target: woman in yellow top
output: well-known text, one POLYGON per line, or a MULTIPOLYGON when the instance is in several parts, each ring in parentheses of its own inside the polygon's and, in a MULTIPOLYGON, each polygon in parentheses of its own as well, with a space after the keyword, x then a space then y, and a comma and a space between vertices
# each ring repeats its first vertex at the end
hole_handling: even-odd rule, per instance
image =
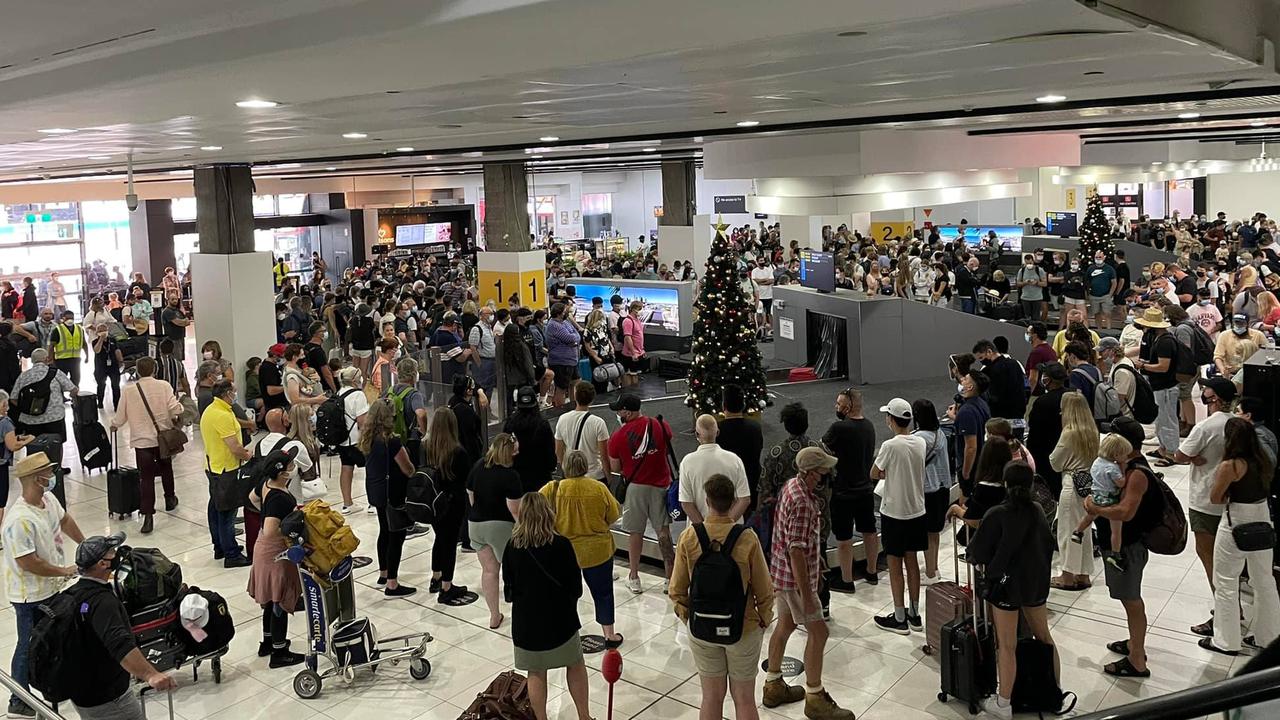
POLYGON ((540 492, 547 497, 555 511, 555 531, 571 541, 582 574, 593 598, 596 620, 601 626, 606 648, 616 648, 622 644, 624 636, 614 631, 613 566, 614 542, 610 527, 621 515, 620 507, 606 485, 600 481, 586 476, 589 466, 586 455, 580 450, 566 452, 562 465, 566 478, 544 485, 540 492))

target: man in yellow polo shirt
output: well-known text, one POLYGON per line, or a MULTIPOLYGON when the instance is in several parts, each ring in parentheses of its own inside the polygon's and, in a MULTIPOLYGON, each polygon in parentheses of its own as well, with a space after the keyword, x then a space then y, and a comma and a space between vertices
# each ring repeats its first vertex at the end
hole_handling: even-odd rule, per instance
POLYGON ((214 549, 214 558, 223 560, 226 568, 246 567, 252 563, 236 541, 234 521, 242 500, 238 497, 238 474, 241 463, 252 456, 240 441, 240 426, 231 407, 236 397, 236 388, 230 381, 220 380, 212 386, 213 400, 201 416, 200 427, 206 458, 206 472, 209 482, 208 524, 214 549))

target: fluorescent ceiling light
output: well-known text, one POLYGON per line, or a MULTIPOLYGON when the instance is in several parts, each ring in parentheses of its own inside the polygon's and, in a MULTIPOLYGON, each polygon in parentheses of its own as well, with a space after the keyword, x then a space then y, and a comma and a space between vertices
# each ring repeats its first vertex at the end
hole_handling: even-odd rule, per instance
POLYGON ((98 155, 94 156, 89 156, 86 158, 90 160, 101 161, 110 160, 112 156, 106 155, 98 155))
POLYGON ((750 120, 746 120, 735 123, 739 127, 752 127, 760 125, 759 121, 750 120))
POLYGON ((367 133, 355 132, 343 133, 342 137, 348 139, 364 139, 368 137, 367 133))
POLYGON ((542 142, 554 142, 559 141, 560 138, 556 136, 545 136, 538 138, 542 142))
POLYGON ((276 107, 280 104, 274 101, 259 99, 246 99, 236 103, 237 107, 249 109, 267 109, 276 107))
POLYGON ((202 146, 200 149, 204 151, 218 151, 223 149, 222 146, 212 145, 208 145, 206 146, 202 146))
POLYGON ((396 148, 396 152, 413 152, 415 148, 406 146, 396 148))
POLYGON ((1250 126, 1255 128, 1264 127, 1268 124, 1263 121, 1255 121, 1250 123, 1250 126))
POLYGON ((542 158, 542 155, 532 155, 531 158, 536 160, 542 158))
POLYGON ((1047 94, 1036 98, 1035 97, 1036 102, 1043 103, 1056 103, 1066 100, 1066 96, 1055 94, 1047 94))
POLYGON ((51 135, 59 135, 75 133, 76 129, 62 128, 50 128, 46 129, 40 129, 38 132, 51 135))
POLYGON ((1200 112, 1185 112, 1177 114, 1177 118, 1187 120, 1195 119, 1200 117, 1200 112))
POLYGON ((336 169, 338 168, 330 166, 332 167, 326 167, 325 170, 326 171, 332 172, 338 170, 336 169))
POLYGON ((647 147, 642 149, 642 152, 650 153, 652 152, 656 152, 658 148, 647 147))

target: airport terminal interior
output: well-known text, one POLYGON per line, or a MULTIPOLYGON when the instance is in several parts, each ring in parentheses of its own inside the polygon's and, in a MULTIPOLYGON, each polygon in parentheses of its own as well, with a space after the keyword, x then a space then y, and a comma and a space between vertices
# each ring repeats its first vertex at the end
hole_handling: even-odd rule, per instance
POLYGON ((809 0, 803 3, 576 0, 311 0, 10 3, 0 24, 0 557, 0 684, 10 718, 109 720, 664 720, 955 720, 968 717, 1263 718, 1280 716, 1280 631, 1277 440, 1280 429, 1280 163, 1280 3, 1275 0, 809 0))

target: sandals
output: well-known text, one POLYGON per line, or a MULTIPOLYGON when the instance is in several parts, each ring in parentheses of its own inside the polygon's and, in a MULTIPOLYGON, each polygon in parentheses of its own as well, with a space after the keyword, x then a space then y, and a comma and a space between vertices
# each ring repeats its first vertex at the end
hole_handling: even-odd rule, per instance
POLYGON ((1155 459, 1163 459, 1166 457, 1160 449, 1155 449, 1144 454, 1148 457, 1155 459))
POLYGON ((1214 644, 1211 637, 1202 637, 1198 643, 1199 647, 1230 657, 1234 657, 1240 655, 1239 651, 1225 650, 1218 647, 1214 644))
POLYGON ((1211 619, 1199 625, 1191 626, 1190 631, 1195 634, 1204 637, 1211 637, 1214 631, 1213 618, 1209 618, 1211 619))
POLYGON ((489 630, 495 630, 499 629, 502 625, 505 619, 505 615, 499 614, 498 620, 496 624, 491 623, 489 626, 489 630))
POLYGON ((1106 645, 1106 649, 1111 652, 1117 654, 1127 657, 1130 654, 1129 643, 1128 639, 1110 642, 1106 645))
POLYGON ((1149 669, 1140 671, 1134 666, 1128 657, 1124 657, 1103 667, 1103 672, 1114 677, 1137 678, 1149 678, 1151 674, 1149 669))
POLYGON ((616 641, 607 639, 605 641, 605 645, 604 645, 606 649, 615 649, 621 646, 624 640, 624 636, 620 633, 618 633, 618 638, 616 641))
POLYGON ((1165 468, 1182 464, 1175 461, 1162 457, 1151 464, 1154 466, 1161 468, 1165 468))
POLYGON ((1055 589, 1070 592, 1079 592, 1087 590, 1091 587, 1091 584, 1069 584, 1065 583, 1059 578, 1055 578, 1051 580, 1050 585, 1051 589, 1055 589))

